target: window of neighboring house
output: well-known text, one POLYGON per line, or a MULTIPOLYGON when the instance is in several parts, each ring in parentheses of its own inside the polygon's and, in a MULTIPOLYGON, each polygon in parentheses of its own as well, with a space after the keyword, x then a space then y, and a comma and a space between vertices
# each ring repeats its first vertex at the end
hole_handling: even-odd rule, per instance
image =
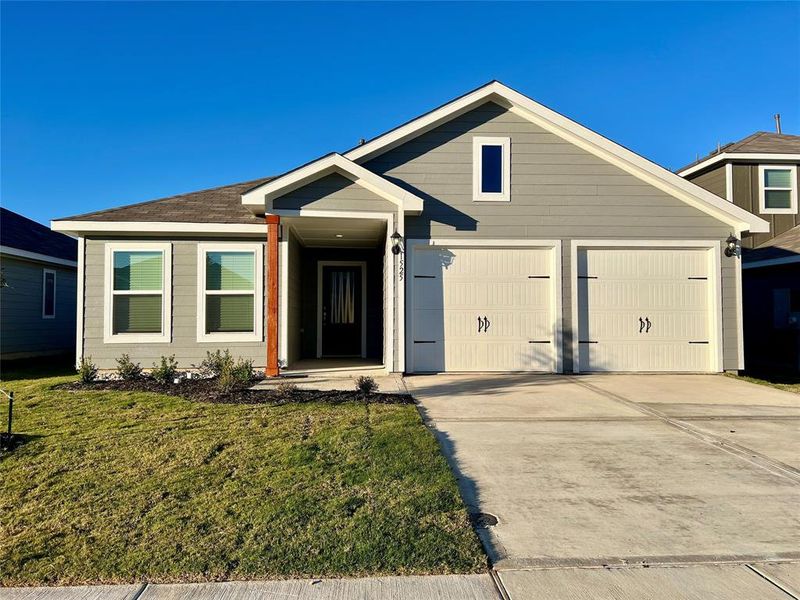
POLYGON ((761 165, 759 169, 760 185, 760 212, 766 214, 792 214, 797 213, 797 169, 793 166, 779 166, 761 165))
POLYGON ((781 288, 773 290, 773 324, 776 329, 796 328, 800 323, 800 288, 781 288))
POLYGON ((263 244, 198 244, 198 312, 197 335, 198 341, 215 342, 238 341, 262 341, 263 294, 262 285, 263 244))
POLYGON ((55 318, 56 302, 56 271, 48 269, 43 269, 42 297, 42 318, 47 319, 55 318))
POLYGON ((488 137, 473 137, 473 201, 510 201, 510 138, 488 137))
POLYGON ((110 343, 169 342, 171 337, 171 245, 167 243, 122 243, 106 245, 106 276, 105 281, 106 313, 105 342, 110 343))

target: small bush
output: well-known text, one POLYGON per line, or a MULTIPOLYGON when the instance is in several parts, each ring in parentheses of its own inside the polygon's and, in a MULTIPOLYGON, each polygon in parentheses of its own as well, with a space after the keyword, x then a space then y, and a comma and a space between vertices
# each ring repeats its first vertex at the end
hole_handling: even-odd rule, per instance
POLYGON ((98 371, 97 367, 92 362, 92 356, 87 357, 82 357, 79 366, 77 370, 79 374, 80 380, 83 383, 89 383, 96 380, 98 371))
POLYGON ((356 379, 356 389, 360 392, 365 395, 377 392, 379 388, 373 377, 368 376, 361 376, 356 379))
POLYGON ((139 379, 142 374, 142 369, 139 363, 132 363, 128 354, 122 354, 120 358, 116 359, 118 373, 122 380, 126 380, 126 381, 139 379))
POLYGON ((201 363, 199 369, 202 374, 212 377, 218 377, 221 373, 225 364, 229 363, 233 364, 233 359, 230 353, 227 349, 224 352, 218 349, 214 352, 207 351, 207 356, 201 363))
POLYGON ((240 358, 235 364, 227 351, 228 359, 222 361, 221 368, 218 378, 217 385, 219 390, 223 392, 229 392, 239 388, 246 387, 249 383, 252 377, 253 361, 240 358))
POLYGON ((289 381, 284 381, 275 386, 275 394, 279 397, 283 399, 288 399, 294 397, 300 391, 297 385, 289 381))
POLYGON ((172 382, 177 374, 178 365, 175 360, 175 356, 172 355, 168 357, 162 356, 160 360, 160 365, 153 364, 153 368, 150 375, 158 382, 164 384, 172 382))

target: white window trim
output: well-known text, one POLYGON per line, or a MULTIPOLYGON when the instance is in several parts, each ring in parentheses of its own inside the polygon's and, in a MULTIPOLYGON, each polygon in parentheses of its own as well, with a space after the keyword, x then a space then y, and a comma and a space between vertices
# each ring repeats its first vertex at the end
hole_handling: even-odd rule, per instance
POLYGON ((104 343, 169 343, 171 339, 172 311, 172 243, 136 242, 128 243, 106 243, 105 248, 104 307, 104 343), (162 251, 162 328, 161 333, 113 333, 113 271, 114 267, 113 254, 118 251, 162 251))
POLYGON ((56 304, 57 274, 56 270, 44 268, 42 276, 42 319, 54 319, 56 316, 56 304), (50 315, 46 314, 46 284, 47 274, 53 274, 53 313, 50 315))
POLYGON ((473 140, 473 201, 480 202, 510 202, 511 168, 511 137, 483 137, 475 136, 473 140), (502 191, 498 193, 486 193, 481 191, 482 169, 482 147, 487 145, 502 147, 502 191))
POLYGON ((759 166, 759 212, 762 214, 796 214, 798 211, 797 167, 793 165, 769 165, 763 164, 759 166), (765 170, 789 170, 791 179, 790 200, 790 208, 767 208, 765 204, 765 192, 768 190, 785 190, 788 188, 767 188, 765 185, 765 170))
MULTIPOLYGON (((263 279, 263 269, 264 243, 239 243, 215 242, 213 243, 198 243, 197 268, 197 341, 203 343, 246 342, 260 342, 264 340, 263 331, 264 298, 263 279), (206 314, 206 252, 251 252, 255 255, 254 265, 255 271, 254 292, 254 330, 250 332, 231 332, 209 333, 205 332, 206 314)), ((216 291, 211 293, 219 295, 244 295, 243 290, 234 291, 216 291)))

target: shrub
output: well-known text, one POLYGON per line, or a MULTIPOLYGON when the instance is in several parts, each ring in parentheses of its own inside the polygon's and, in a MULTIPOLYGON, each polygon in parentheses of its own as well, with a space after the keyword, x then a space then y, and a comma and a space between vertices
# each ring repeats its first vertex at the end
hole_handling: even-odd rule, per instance
POLYGON ((288 399, 293 397, 300 391, 297 385, 289 381, 283 381, 276 386, 275 387, 275 394, 279 397, 283 399, 288 399))
POLYGON ((150 375, 158 382, 164 384, 169 383, 176 377, 178 365, 173 354, 169 357, 161 356, 160 365, 153 364, 153 368, 150 375))
POLYGON ((79 376, 82 383, 88 383, 92 382, 96 379, 98 371, 97 367, 92 362, 92 356, 87 357, 82 357, 78 369, 79 376))
POLYGON ((223 366, 227 363, 232 363, 233 359, 230 353, 227 349, 224 352, 218 349, 213 353, 207 350, 207 356, 201 363, 199 368, 201 373, 208 376, 215 377, 219 376, 223 370, 223 366))
POLYGON ((369 376, 361 376, 356 379, 356 389, 365 395, 377 392, 379 387, 373 378, 369 376))
POLYGON ((226 350, 227 359, 222 361, 217 383, 218 389, 223 392, 229 392, 239 388, 244 387, 249 383, 252 377, 252 373, 253 361, 240 358, 235 364, 229 354, 226 350))
POLYGON ((142 373, 142 369, 139 363, 132 363, 128 354, 122 354, 120 358, 116 359, 117 365, 117 371, 122 380, 135 380, 141 377, 142 373))

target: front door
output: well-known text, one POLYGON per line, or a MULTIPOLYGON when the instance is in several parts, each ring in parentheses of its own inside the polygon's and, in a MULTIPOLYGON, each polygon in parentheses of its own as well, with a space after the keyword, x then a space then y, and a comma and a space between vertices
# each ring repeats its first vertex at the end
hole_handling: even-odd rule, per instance
POLYGON ((322 291, 321 316, 322 356, 362 356, 362 301, 362 269, 360 265, 322 265, 322 291))

